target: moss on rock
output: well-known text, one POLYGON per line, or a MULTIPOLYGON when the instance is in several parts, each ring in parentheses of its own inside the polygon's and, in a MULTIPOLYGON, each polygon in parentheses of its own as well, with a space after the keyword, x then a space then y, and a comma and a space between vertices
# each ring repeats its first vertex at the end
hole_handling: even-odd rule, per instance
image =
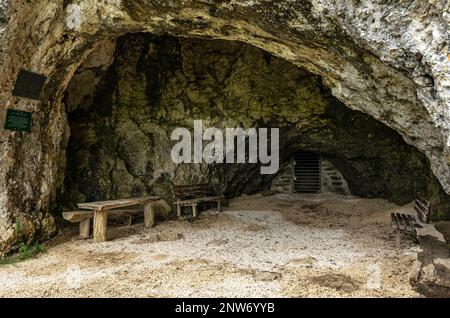
POLYGON ((170 133, 176 127, 193 127, 193 119, 202 119, 205 125, 211 127, 281 127, 281 159, 286 162, 296 150, 302 149, 318 151, 326 155, 347 179, 352 192, 361 196, 386 198, 400 204, 412 201, 416 195, 430 196, 443 207, 435 215, 448 218, 448 199, 431 173, 428 162, 423 154, 405 143, 399 134, 367 115, 349 109, 335 99, 322 83, 321 78, 256 48, 237 42, 156 37, 146 34, 131 34, 118 39, 114 62, 107 71, 100 72, 101 78, 96 85, 91 103, 86 108, 86 100, 80 105, 71 105, 70 88, 67 99, 72 136, 68 148, 68 160, 63 205, 70 207, 81 200, 95 200, 155 194, 171 200, 170 183, 183 184, 194 182, 209 182, 230 196, 267 189, 273 176, 259 175, 259 165, 249 164, 219 165, 189 164, 174 165, 170 157, 171 146, 170 133))

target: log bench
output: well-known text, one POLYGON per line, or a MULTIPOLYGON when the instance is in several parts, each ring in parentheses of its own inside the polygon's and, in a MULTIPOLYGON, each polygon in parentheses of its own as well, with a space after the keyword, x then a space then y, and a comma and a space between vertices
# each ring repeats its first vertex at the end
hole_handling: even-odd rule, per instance
POLYGON ((152 227, 154 224, 154 212, 153 203, 161 199, 160 197, 153 196, 151 197, 146 197, 126 199, 94 202, 83 203, 79 203, 78 208, 86 210, 80 211, 71 211, 63 213, 63 218, 71 222, 80 222, 80 236, 86 238, 90 236, 90 221, 93 217, 93 236, 95 242, 103 242, 107 240, 107 220, 109 215, 116 217, 121 216, 126 216, 130 217, 129 222, 131 221, 131 217, 136 214, 143 213, 145 227, 152 227), (134 206, 141 206, 141 209, 121 209, 134 206))
POLYGON ((399 238, 400 232, 405 232, 411 234, 414 239, 417 240, 417 230, 424 227, 430 221, 429 217, 431 210, 431 203, 424 199, 419 198, 414 201, 414 206, 413 210, 409 211, 395 212, 391 213, 391 217, 392 225, 397 232, 399 238))
MULTIPOLYGON (((63 218, 68 221, 74 223, 79 223, 79 234, 80 238, 84 238, 85 239, 90 237, 90 233, 91 221, 94 217, 94 211, 84 210, 80 210, 78 211, 71 211, 63 212, 63 218)), ((128 210, 110 210, 108 213, 108 217, 116 218, 123 217, 128 217, 127 225, 131 227, 133 215, 134 216, 138 215, 143 213, 143 209, 132 209, 128 210)))
POLYGON ((205 202, 217 202, 217 207, 219 212, 222 212, 222 203, 225 198, 224 195, 216 195, 213 191, 209 184, 203 183, 202 184, 180 185, 172 185, 172 191, 175 201, 176 208, 178 217, 181 217, 182 211, 182 207, 191 206, 193 213, 193 217, 197 217, 198 213, 198 204, 205 202))

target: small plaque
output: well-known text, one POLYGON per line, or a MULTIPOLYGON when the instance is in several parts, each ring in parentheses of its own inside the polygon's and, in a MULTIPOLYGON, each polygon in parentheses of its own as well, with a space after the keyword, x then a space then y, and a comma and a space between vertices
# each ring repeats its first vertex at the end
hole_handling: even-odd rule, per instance
POLYGON ((28 98, 36 100, 40 100, 42 89, 47 77, 40 74, 35 73, 22 69, 21 69, 16 80, 12 94, 16 96, 28 98))
POLYGON ((8 109, 7 111, 5 123, 4 128, 9 130, 18 131, 30 132, 31 130, 31 122, 32 114, 31 112, 23 111, 12 109, 8 109))

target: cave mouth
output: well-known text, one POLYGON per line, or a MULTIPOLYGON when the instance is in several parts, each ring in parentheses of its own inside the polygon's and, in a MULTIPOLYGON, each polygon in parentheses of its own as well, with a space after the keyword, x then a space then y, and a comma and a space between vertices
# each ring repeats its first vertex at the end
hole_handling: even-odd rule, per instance
POLYGON ((255 47, 240 42, 182 38, 139 33, 125 35, 98 45, 77 70, 66 90, 64 99, 71 133, 66 152, 66 166, 64 183, 57 201, 60 209, 75 209, 76 203, 150 195, 157 195, 172 203, 171 185, 207 182, 229 198, 268 190, 297 192, 295 169, 296 158, 300 152, 316 153, 320 158, 320 184, 318 192, 348 194, 372 198, 383 198, 398 204, 406 204, 418 196, 429 198, 436 207, 447 207, 448 199, 430 169, 429 163, 425 156, 415 148, 405 143, 398 133, 370 116, 348 108, 333 96, 320 77, 255 47), (261 175, 259 164, 174 164, 170 156, 173 143, 170 139, 171 132, 178 127, 192 128, 194 119, 200 119, 211 127, 276 127, 280 129, 280 169, 276 175, 261 175))

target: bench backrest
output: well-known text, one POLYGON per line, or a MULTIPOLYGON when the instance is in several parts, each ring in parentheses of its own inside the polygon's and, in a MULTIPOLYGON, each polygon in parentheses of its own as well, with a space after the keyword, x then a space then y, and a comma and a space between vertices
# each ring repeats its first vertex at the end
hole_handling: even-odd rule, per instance
POLYGON ((202 184, 180 185, 172 185, 172 189, 173 195, 175 199, 183 199, 181 200, 187 199, 205 197, 212 195, 213 195, 213 191, 209 184, 204 183, 202 184))
POLYGON ((430 222, 429 221, 429 215, 431 211, 431 203, 421 198, 419 198, 415 200, 414 209, 417 213, 417 215, 421 222, 426 223, 430 222))

